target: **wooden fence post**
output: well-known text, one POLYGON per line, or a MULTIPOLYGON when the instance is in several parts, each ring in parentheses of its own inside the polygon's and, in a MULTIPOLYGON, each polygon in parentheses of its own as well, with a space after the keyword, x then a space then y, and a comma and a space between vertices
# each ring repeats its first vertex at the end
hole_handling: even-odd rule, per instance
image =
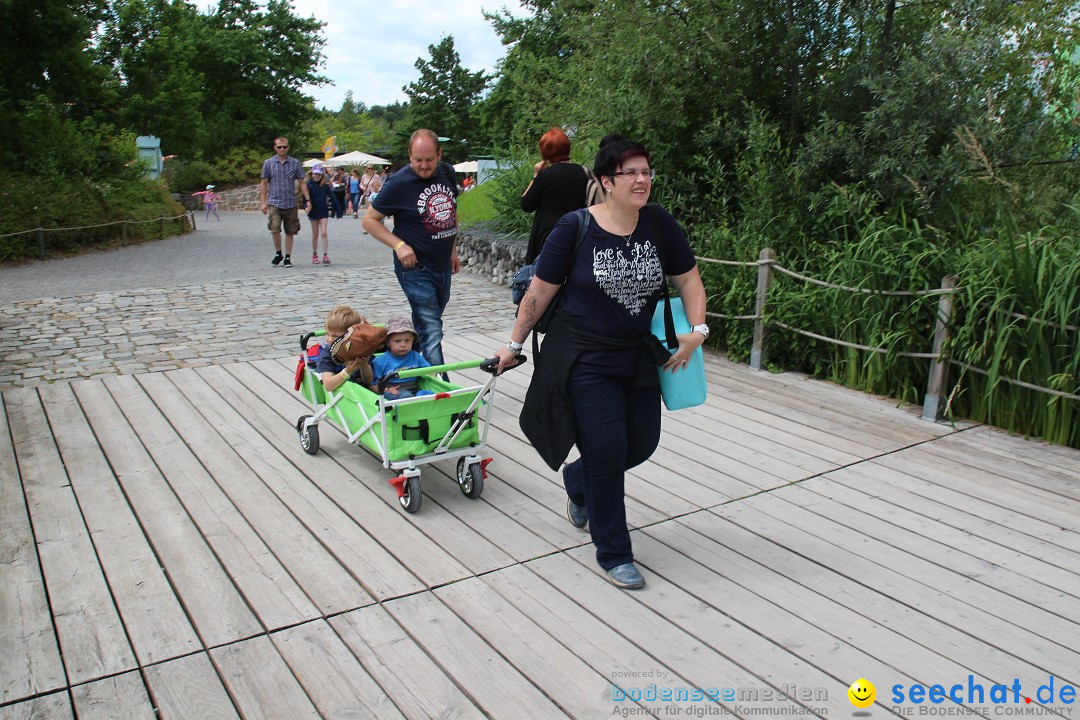
POLYGON ((195 212, 191 210, 189 213, 192 231, 196 231, 197 229, 196 225, 195 212))
POLYGON ((772 266, 770 262, 776 259, 776 252, 770 248, 764 248, 759 255, 759 259, 762 263, 758 267, 757 297, 755 311, 756 316, 753 334, 753 341, 750 358, 750 367, 756 370, 761 370, 763 355, 763 345, 765 330, 763 317, 768 290, 771 282, 772 266))
POLYGON ((160 218, 160 230, 161 234, 160 237, 163 238, 166 236, 166 219, 163 214, 160 218))
POLYGON ((37 228, 36 233, 38 242, 39 256, 41 260, 45 260, 45 246, 43 228, 37 228))
POLYGON ((127 242, 127 220, 121 221, 122 240, 125 245, 127 242))
MULTIPOLYGON (((934 422, 942 420, 944 409, 944 395, 948 366, 948 360, 942 356, 943 348, 949 338, 949 326, 952 320, 953 308, 953 292, 945 292, 940 296, 934 333, 932 351, 935 356, 930 363, 926 392, 924 399, 922 419, 934 422)), ((956 276, 947 276, 942 279, 941 290, 952 291, 956 285, 956 276)))

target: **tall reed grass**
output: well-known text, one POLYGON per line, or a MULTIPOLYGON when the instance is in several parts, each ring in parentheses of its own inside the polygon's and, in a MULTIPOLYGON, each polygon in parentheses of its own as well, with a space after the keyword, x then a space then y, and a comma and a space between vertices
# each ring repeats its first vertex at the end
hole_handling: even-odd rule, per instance
MULTIPOLYGON (((952 239, 902 216, 897 219, 873 218, 861 224, 837 225, 829 242, 788 242, 777 260, 785 267, 830 283, 866 289, 865 293, 818 286, 775 273, 766 308, 766 322, 771 325, 766 342, 766 362, 772 367, 798 370, 871 392, 919 404, 925 391, 929 360, 905 357, 903 353, 930 353, 939 299, 937 295, 889 296, 888 291, 928 291, 937 289, 946 274, 957 277, 950 341, 945 351, 951 360, 948 410, 953 418, 967 418, 1073 447, 1080 447, 1080 401, 1020 387, 1005 381, 1009 379, 1080 395, 1080 237, 1070 228, 1051 228, 1035 233, 1013 235, 1011 229, 952 239), (778 323, 851 343, 885 350, 876 352, 841 346, 778 328, 778 323), (959 363, 987 371, 985 375, 963 368, 959 363)), ((731 315, 753 314, 757 271, 702 265, 711 311, 731 315)), ((756 260, 760 248, 722 227, 697 240, 703 253, 714 258, 756 260)), ((744 321, 722 322, 720 337, 732 359, 743 359, 750 353, 751 323, 744 321)))

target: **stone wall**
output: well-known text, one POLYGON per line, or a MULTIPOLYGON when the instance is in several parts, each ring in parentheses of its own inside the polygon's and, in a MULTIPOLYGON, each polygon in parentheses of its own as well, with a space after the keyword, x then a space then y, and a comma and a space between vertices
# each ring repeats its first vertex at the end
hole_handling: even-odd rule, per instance
POLYGON ((517 236, 500 233, 483 224, 477 224, 463 230, 459 239, 458 252, 463 271, 484 276, 496 284, 509 286, 518 269, 523 265, 527 249, 528 237, 523 235, 517 236))
MULTIPOLYGON (((219 210, 259 210, 259 185, 254 185, 217 192, 221 199, 217 206, 219 210)), ((193 196, 187 193, 173 194, 173 198, 182 204, 188 210, 203 210, 202 196, 193 196)))
POLYGON ((218 209, 231 210, 259 210, 259 185, 255 185, 224 191, 218 193, 222 198, 218 205, 218 209))

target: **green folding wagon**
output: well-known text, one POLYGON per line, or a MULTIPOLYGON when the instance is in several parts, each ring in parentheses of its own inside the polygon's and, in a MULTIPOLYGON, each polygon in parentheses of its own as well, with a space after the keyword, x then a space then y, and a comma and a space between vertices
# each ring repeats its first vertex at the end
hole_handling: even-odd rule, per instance
MULTIPOLYGON (((401 507, 411 514, 421 507, 421 466, 432 462, 457 459, 457 483, 464 496, 475 499, 481 496, 490 459, 480 456, 486 446, 488 425, 494 405, 497 363, 495 359, 477 359, 456 363, 398 371, 378 380, 382 389, 392 379, 416 378, 421 388, 433 394, 396 400, 387 398, 357 383, 347 382, 335 391, 326 390, 314 368, 318 345, 308 347, 310 339, 326 334, 322 330, 304 334, 300 339, 301 352, 294 386, 312 406, 313 414, 302 415, 295 424, 302 448, 313 456, 319 449, 318 424, 324 420, 341 429, 352 444, 360 444, 381 461, 384 467, 401 473, 388 482, 395 487, 401 507), (479 367, 491 375, 483 385, 464 387, 443 380, 438 375, 479 367)), ((517 365, 525 360, 520 355, 517 365)))

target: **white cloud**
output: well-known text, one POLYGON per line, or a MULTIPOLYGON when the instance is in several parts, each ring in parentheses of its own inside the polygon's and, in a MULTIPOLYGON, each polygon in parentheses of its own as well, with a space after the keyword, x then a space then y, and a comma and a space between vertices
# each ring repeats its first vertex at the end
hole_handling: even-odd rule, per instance
POLYGON ((528 13, 514 0, 358 0, 294 0, 294 12, 301 17, 313 16, 324 23, 324 64, 318 72, 331 79, 335 85, 305 88, 305 92, 315 97, 317 106, 335 109, 340 107, 348 90, 353 90, 354 99, 369 105, 382 105, 407 99, 402 88, 417 78, 416 59, 429 57, 428 45, 438 44, 445 35, 452 35, 463 66, 470 70, 491 72, 506 53, 491 25, 483 16, 483 10, 496 13, 504 4, 518 17, 528 13))

